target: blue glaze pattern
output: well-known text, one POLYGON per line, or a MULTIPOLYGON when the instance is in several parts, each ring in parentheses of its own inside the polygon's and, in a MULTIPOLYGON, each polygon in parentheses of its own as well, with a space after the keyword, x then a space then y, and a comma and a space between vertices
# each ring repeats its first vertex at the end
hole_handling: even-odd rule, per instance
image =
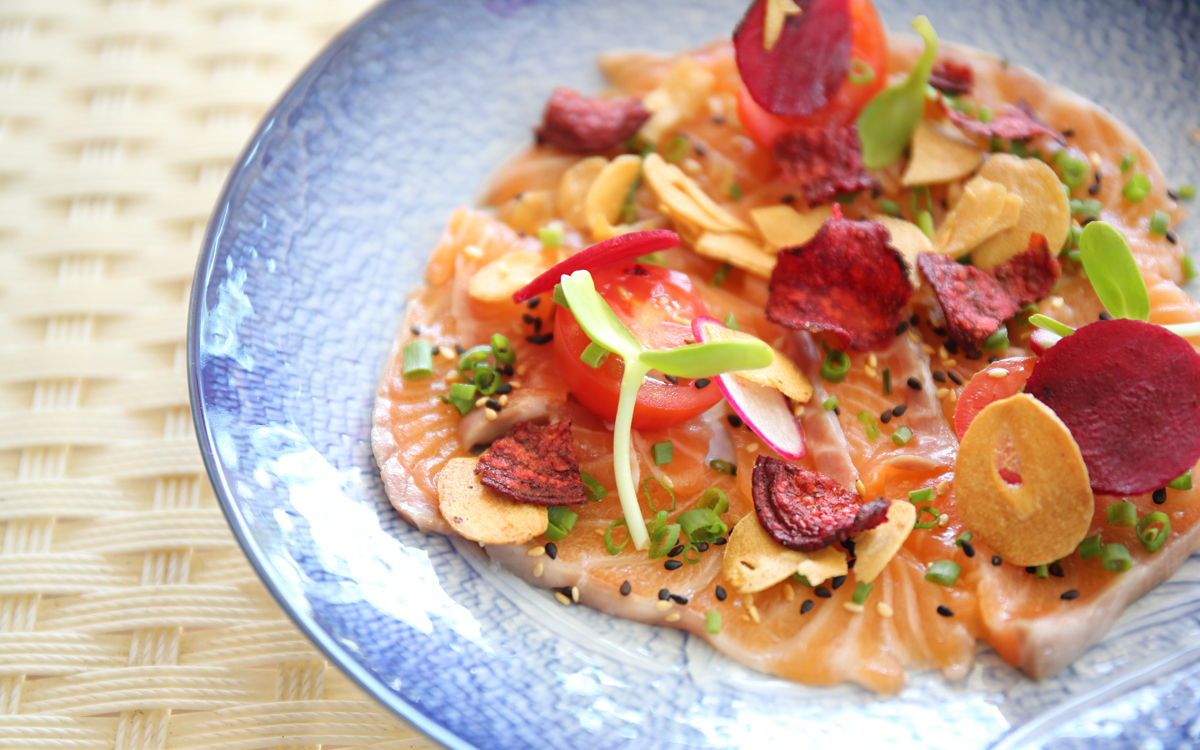
MULTIPOLYGON (((920 672, 898 696, 879 698, 855 687, 805 688, 746 670, 681 632, 622 621, 579 606, 567 608, 495 567, 472 545, 417 533, 395 516, 384 495, 370 449, 371 410, 377 382, 405 304, 453 206, 473 203, 489 173, 526 141, 553 85, 598 90, 595 54, 615 46, 677 51, 729 33, 744 9, 742 2, 707 0, 583 3, 542 0, 396 0, 380 6, 331 45, 272 111, 240 161, 216 207, 196 272, 188 353, 193 403, 204 457, 229 521, 258 572, 286 610, 328 655, 381 701, 451 748, 843 747, 847 743, 884 747, 1181 747, 1200 743, 1200 561, 1193 557, 1173 579, 1131 607, 1110 634, 1055 680, 1032 683, 985 648, 967 678, 954 683, 920 672)), ((919 12, 928 15, 944 39, 989 49, 1108 106, 1148 143, 1172 183, 1200 179, 1200 3, 1027 0, 966 6, 953 0, 879 0, 886 25, 900 30, 919 12)))

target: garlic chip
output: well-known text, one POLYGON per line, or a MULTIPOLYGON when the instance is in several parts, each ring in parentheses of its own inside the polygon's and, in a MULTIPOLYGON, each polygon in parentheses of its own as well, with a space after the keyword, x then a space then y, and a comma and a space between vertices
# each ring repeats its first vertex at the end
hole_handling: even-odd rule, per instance
POLYGON ((481 268, 472 275, 468 283, 468 293, 473 299, 490 303, 507 301, 511 302, 512 295, 549 268, 551 264, 541 252, 522 250, 515 250, 503 255, 481 268))
POLYGON ((660 202, 662 210, 670 215, 675 222, 689 224, 695 229, 717 232, 734 232, 753 235, 753 229, 718 205, 690 178, 677 167, 667 163, 658 153, 651 153, 643 160, 643 170, 646 181, 660 202))
POLYGON ((792 0, 766 0, 763 36, 763 45, 765 50, 770 51, 777 42, 782 32, 784 23, 789 16, 800 14, 803 10, 792 0))
POLYGON ((1094 499, 1087 470, 1079 448, 1069 430, 1047 405, 1024 393, 988 405, 973 421, 962 439, 955 469, 956 504, 966 527, 995 550, 1004 560, 1020 566, 1046 564, 1072 553, 1088 532, 1094 512, 1094 499))
POLYGON ((556 192, 556 208, 560 217, 578 228, 584 228, 590 226, 584 206, 587 196, 593 183, 608 164, 608 160, 600 156, 593 156, 582 159, 563 173, 556 192))
POLYGON ((881 525, 857 535, 854 539, 854 545, 856 560, 854 570, 857 580, 868 583, 874 580, 898 552, 913 529, 916 519, 916 506, 906 500, 892 501, 888 509, 887 520, 881 525))
POLYGON ((601 241, 622 232, 615 228, 630 189, 638 177, 641 167, 641 159, 633 155, 622 155, 617 157, 603 168, 592 183, 586 195, 584 212, 587 217, 587 226, 591 227, 595 241, 601 241))
POLYGON ((983 163, 984 154, 974 141, 966 137, 951 126, 922 120, 914 132, 911 142, 911 157, 902 178, 902 184, 906 187, 939 184, 959 180, 969 175, 983 163))
POLYGON ((755 208, 750 211, 751 218, 771 250, 777 252, 781 249, 803 245, 812 239, 827 218, 832 215, 832 208, 827 205, 805 212, 800 212, 785 204, 755 208))
POLYGON ((889 232, 891 243, 903 256, 907 266, 907 275, 911 285, 917 290, 920 286, 920 274, 917 268, 917 260, 921 252, 931 252, 933 248, 931 241, 918 226, 899 218, 881 214, 877 214, 869 217, 882 223, 889 232))
POLYGON ((715 77, 711 72, 700 66, 690 56, 682 56, 668 72, 659 86, 643 97, 643 104, 652 114, 639 131, 640 135, 651 143, 657 143, 663 135, 681 123, 694 117, 705 104, 713 87, 715 77))
POLYGON ((449 460, 436 477, 439 510, 454 531, 467 539, 484 544, 521 544, 543 534, 548 526, 548 511, 546 507, 515 502, 499 495, 481 484, 475 474, 476 458, 457 458, 449 460))
POLYGON ((1009 192, 1023 198, 1016 224, 1010 228, 999 232, 971 250, 972 262, 979 268, 987 269, 1003 263, 1028 249, 1031 235, 1035 233, 1043 236, 1052 253, 1062 247, 1068 234, 1071 218, 1068 199, 1057 176, 1049 166, 1037 159, 1025 159, 1007 154, 995 154, 988 158, 980 172, 982 177, 1005 186, 1009 192))
MULTIPOLYGON (((737 371, 732 374, 742 380, 773 388, 799 403, 807 402, 811 398, 813 391, 812 385, 785 354, 773 348, 774 358, 770 366, 754 370, 737 371)), ((759 341, 755 336, 719 325, 709 323, 704 326, 705 341, 721 341, 739 340, 759 341)))
POLYGON ((1004 186, 981 176, 977 176, 965 184, 961 197, 935 233, 933 243, 935 252, 956 257, 961 257, 985 240, 1015 225, 1023 200, 1015 194, 1010 194, 1004 186))
POLYGON ((497 218, 514 229, 530 234, 535 234, 538 228, 544 226, 550 221, 556 218, 556 201, 555 192, 550 190, 530 190, 522 193, 500 206, 497 212, 497 218))
POLYGON ((702 234, 693 244, 693 249, 697 254, 727 263, 761 277, 769 279, 776 263, 775 256, 764 251, 758 243, 744 235, 709 231, 702 234))
POLYGON ((845 554, 832 546, 810 553, 804 553, 786 548, 771 538, 761 526, 756 514, 751 512, 738 523, 729 538, 723 562, 723 574, 740 594, 755 593, 766 589, 796 573, 803 574, 814 587, 830 578, 849 573, 845 554))

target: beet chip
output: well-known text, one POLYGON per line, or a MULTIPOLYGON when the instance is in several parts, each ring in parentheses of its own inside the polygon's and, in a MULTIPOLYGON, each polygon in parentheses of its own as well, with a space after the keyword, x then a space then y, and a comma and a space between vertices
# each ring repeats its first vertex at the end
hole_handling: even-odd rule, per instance
POLYGON ((543 124, 534 130, 539 143, 546 143, 573 153, 596 153, 616 147, 635 134, 650 115, 638 98, 630 97, 612 99, 588 98, 569 88, 558 87, 554 91, 544 111, 543 124))
POLYGON ((844 127, 810 127, 791 131, 779 137, 774 144, 774 154, 786 179, 797 184, 808 206, 812 207, 830 202, 836 196, 875 188, 879 184, 864 168, 861 157, 861 144, 856 125, 844 127))
POLYGON ((483 485, 514 501, 543 506, 556 506, 586 502, 583 485, 580 479, 578 462, 572 442, 569 419, 551 425, 539 426, 529 422, 516 423, 503 438, 494 442, 489 450, 480 456, 475 471, 483 485))
POLYGON ((849 221, 842 217, 839 207, 835 205, 831 216, 807 244, 781 251, 771 277, 766 314, 771 321, 789 328, 834 333, 844 347, 856 350, 872 349, 890 340, 901 319, 901 310, 908 304, 912 290, 906 275, 906 264, 899 252, 889 244, 890 234, 879 221, 849 221))
POLYGON ((802 468, 773 457, 759 456, 755 464, 752 478, 753 498, 760 525, 776 541, 786 547, 803 552, 812 552, 839 542, 844 542, 857 533, 874 528, 887 520, 887 512, 890 502, 882 498, 860 505, 857 496, 828 477, 802 468))
POLYGON ((983 138, 998 138, 1022 141, 1041 135, 1049 137, 1065 146, 1066 141, 1062 134, 1045 124, 1025 101, 1019 99, 1016 106, 1010 106, 1004 115, 986 123, 970 117, 948 106, 943 101, 943 109, 950 120, 963 131, 983 138))
POLYGON ((1034 233, 1028 250, 1004 263, 986 271, 959 263, 948 255, 921 253, 917 266, 928 280, 943 310, 951 339, 966 350, 966 354, 973 356, 979 352, 985 340, 1026 303, 1035 302, 1050 293, 1059 276, 1059 262, 1049 251, 1043 236, 1034 233))
POLYGON ((938 60, 935 64, 930 75, 929 84, 942 93, 949 95, 965 95, 970 93, 973 87, 974 79, 973 70, 968 64, 949 60, 938 60))
POLYGON ((1134 320, 1118 319, 1085 325, 1050 348, 1038 360, 1026 384, 1026 392, 1050 407, 1069 429, 1083 456, 1093 491, 1098 494, 1135 495, 1160 489, 1193 467, 1200 458, 1200 402, 1200 357, 1185 339, 1159 326, 1134 320))

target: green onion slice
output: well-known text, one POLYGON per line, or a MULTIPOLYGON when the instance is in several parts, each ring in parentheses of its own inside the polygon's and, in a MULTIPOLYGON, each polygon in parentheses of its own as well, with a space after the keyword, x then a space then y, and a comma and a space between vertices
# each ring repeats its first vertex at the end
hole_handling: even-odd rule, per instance
POLYGON ((653 444, 651 449, 654 461, 656 466, 661 466, 666 464, 670 464, 673 460, 673 443, 669 440, 653 444))
POLYGON ((963 531, 955 540, 955 544, 961 548, 963 544, 971 541, 973 537, 972 532, 968 531, 963 531))
POLYGON ((486 362, 492 354, 492 347, 489 345, 479 345, 469 349, 460 356, 457 365, 457 369, 460 375, 464 375, 468 371, 474 371, 476 367, 486 362))
POLYGON ((1085 538, 1079 545, 1078 549, 1080 558, 1084 560, 1087 560, 1101 555, 1103 547, 1100 534, 1085 538))
POLYGON ((728 527, 713 510, 705 508, 694 508, 680 514, 676 519, 687 539, 693 543, 710 542, 728 534, 728 527))
POLYGON ((459 383, 454 383, 450 386, 448 398, 449 403, 464 416, 474 408, 474 403, 477 398, 476 393, 476 388, 473 384, 459 383))
POLYGON ((925 489, 914 490, 908 493, 909 501, 915 504, 931 502, 933 498, 933 490, 930 488, 923 488, 925 489))
POLYGON ((694 544, 689 542, 684 548, 681 554, 681 557, 684 562, 688 564, 697 564, 701 559, 701 552, 694 544))
POLYGON ((1193 485, 1192 471, 1190 470, 1184 474, 1168 483, 1167 487, 1171 489, 1180 490, 1188 490, 1192 489, 1193 485))
POLYGON ((509 339, 502 334, 497 333, 492 335, 490 339, 490 344, 493 356, 499 364, 512 364, 515 360, 515 352, 512 348, 509 339))
POLYGON ((1109 525, 1120 527, 1127 527, 1134 526, 1138 523, 1137 508, 1132 502, 1119 502, 1109 505, 1106 510, 1107 516, 1107 521, 1109 525))
POLYGON ((851 367, 851 362, 849 356, 844 352, 834 350, 830 350, 820 370, 820 374, 823 379, 829 382, 841 382, 847 375, 851 367))
POLYGON ((1122 195, 1131 202, 1137 203, 1142 201, 1150 195, 1152 188, 1149 178, 1144 173, 1136 173, 1125 184, 1122 190, 1122 195))
POLYGON ((560 541, 570 533, 578 519, 578 515, 562 506, 551 506, 548 510, 549 521, 547 529, 544 533, 545 537, 552 541, 560 541))
POLYGON ((705 621, 705 629, 707 633, 716 634, 721 631, 721 613, 715 610, 710 610, 706 612, 705 621))
POLYGON ((828 397, 822 404, 822 408, 826 411, 832 411, 838 407, 839 405, 838 399, 835 397, 828 397))
POLYGON ((1007 327, 1002 326, 989 336, 984 342, 983 347, 983 351, 1000 351, 1008 349, 1010 345, 1009 341, 1007 327))
POLYGON ((480 364, 475 367, 473 380, 476 387, 482 395, 489 396, 494 394, 502 382, 502 378, 498 371, 493 368, 489 365, 480 364))
POLYGON ((1170 216, 1166 213, 1159 210, 1155 210, 1151 218, 1149 226, 1149 233, 1159 235, 1165 235, 1169 228, 1170 224, 1170 216))
POLYGON ((735 315, 731 311, 722 321, 723 325, 733 330, 738 331, 742 330, 736 319, 735 315))
POLYGON ((874 81, 876 76, 874 69, 865 61, 860 59, 855 58, 850 60, 848 76, 847 77, 851 84, 856 85, 865 85, 874 81))
POLYGON ((880 437, 880 432, 876 422, 875 418, 871 413, 864 410, 857 415, 857 419, 863 424, 868 439, 874 441, 880 437))
POLYGON ((585 472, 580 472, 580 479, 584 486, 585 496, 589 502, 598 502, 607 495, 607 490, 592 476, 585 472))
POLYGON ((402 376, 406 379, 420 379, 433 375, 432 348, 431 344, 428 340, 418 339, 409 342, 404 345, 402 351, 402 376))
POLYGON ((672 512, 676 510, 676 498, 672 488, 660 479, 655 477, 649 477, 644 480, 643 485, 643 491, 646 496, 648 504, 652 512, 660 512, 655 508, 649 487, 650 482, 655 482, 669 493, 671 500, 671 507, 664 510, 667 512, 672 512))
POLYGON ((720 459, 714 459, 709 462, 709 467, 713 470, 732 476, 736 476, 736 466, 730 462, 720 459))
POLYGON ((690 150, 690 144, 686 136, 680 135, 674 135, 668 142, 664 148, 663 153, 663 159, 669 163, 675 163, 683 160, 688 154, 690 150))
POLYGON ((629 542, 628 527, 625 519, 621 518, 614 521, 608 526, 605 532, 604 539, 606 550, 609 554, 614 556, 620 553, 629 542), (614 530, 619 527, 626 527, 626 538, 619 546, 615 545, 612 536, 614 530))
POLYGON ((1143 517, 1136 526, 1136 532, 1139 540, 1147 552, 1153 553, 1158 551, 1166 542, 1171 532, 1170 520, 1164 512, 1154 511, 1143 517))
POLYGON ((1122 573, 1128 571, 1132 566, 1132 560, 1128 551, 1125 546, 1119 543, 1111 543, 1104 546, 1101 555, 1103 563, 1106 569, 1114 573, 1122 573))
POLYGON ((728 263, 723 263, 719 269, 714 274, 710 282, 713 287, 720 287, 725 281, 732 269, 732 266, 728 263))
POLYGON ((913 432, 906 426, 901 426, 892 433, 891 438, 892 442, 897 446, 905 446, 913 437, 913 432))
POLYGON ((669 524, 654 530, 651 536, 651 542, 648 553, 651 559, 665 557, 668 552, 678 544, 681 528, 679 524, 669 524))
POLYGON ((609 355, 610 352, 595 342, 590 342, 580 356, 580 360, 592 368, 596 369, 603 365, 609 355))
POLYGON ((941 515, 939 510, 931 505, 922 505, 917 508, 916 522, 913 529, 923 529, 927 530, 935 527, 941 515), (920 521, 922 514, 927 514, 932 517, 932 521, 924 522, 920 521))
POLYGON ((946 586, 954 586, 961 572, 960 566, 955 562, 948 560, 940 560, 931 564, 925 575, 925 580, 940 584, 946 586))
POLYGON ((1035 572, 1036 578, 1043 580, 1048 579, 1049 575, 1048 564, 1043 564, 1041 565, 1035 566, 1035 572))
POLYGON ((719 516, 727 512, 729 508, 729 502, 727 494, 722 490, 718 488, 709 488, 701 497, 698 506, 709 510, 719 516))
POLYGON ((562 223, 557 222, 551 222, 537 230, 537 235, 544 248, 557 248, 562 244, 565 238, 565 234, 562 223))
POLYGON ((856 587, 853 593, 852 598, 853 603, 860 605, 864 604, 874 587, 874 583, 859 582, 856 587))

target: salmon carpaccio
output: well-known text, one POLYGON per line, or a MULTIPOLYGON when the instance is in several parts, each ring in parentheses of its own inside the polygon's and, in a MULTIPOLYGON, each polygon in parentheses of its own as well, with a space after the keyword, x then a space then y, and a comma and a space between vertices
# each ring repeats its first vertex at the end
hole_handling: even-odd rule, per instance
MULTIPOLYGON (((588 230, 570 222, 580 209, 556 204, 555 192, 564 173, 583 158, 533 146, 502 167, 486 193, 485 210, 457 209, 427 266, 425 284, 414 293, 378 389, 372 438, 387 494, 402 517, 421 531, 453 534, 438 512, 435 478, 444 463, 499 438, 514 421, 570 419, 580 467, 609 489, 603 501, 572 507, 581 517, 552 560, 525 554, 545 541, 486 548, 491 558, 537 587, 579 587, 580 603, 639 622, 685 629, 746 666, 808 684, 829 685, 848 680, 885 694, 902 688, 907 668, 935 668, 953 680, 968 673, 979 638, 1036 679, 1055 674, 1101 637, 1125 606, 1164 580, 1200 545, 1197 491, 1171 492, 1167 504, 1155 506, 1150 495, 1122 498, 1097 496, 1092 533, 1125 543, 1135 560, 1132 570, 1119 576, 1072 553, 1044 580, 998 558, 978 539, 971 558, 954 541, 964 530, 955 509, 953 474, 958 447, 952 420, 960 387, 939 373, 955 373, 964 383, 987 362, 953 356, 930 316, 938 314, 927 284, 918 289, 907 312, 919 322, 881 351, 851 354, 851 373, 842 383, 824 383, 817 374, 824 354, 812 336, 781 329, 765 320, 766 281, 735 269, 718 289, 709 283, 719 264, 682 249, 664 253, 667 266, 688 273, 714 318, 734 314, 743 329, 781 348, 807 373, 816 391, 801 417, 808 453, 798 463, 852 487, 861 478, 868 496, 904 500, 911 489, 931 488, 948 524, 914 532, 880 576, 862 613, 845 609, 855 587, 853 574, 826 599, 794 581, 740 597, 722 575, 723 546, 712 546, 694 563, 672 571, 630 547, 614 557, 605 552, 603 530, 622 515, 613 478, 611 429, 571 397, 555 365, 553 346, 527 342, 534 316, 552 331, 554 307, 547 294, 536 309, 511 303, 483 304, 466 293, 471 274, 492 260, 516 249, 545 252, 547 264, 590 244, 588 230), (438 357, 434 377, 403 380, 400 351, 415 329, 437 346, 480 345, 494 332, 506 333, 516 346, 518 387, 496 421, 488 422, 478 409, 463 417, 436 397, 447 390, 454 361, 438 357), (1106 526, 1104 507, 1120 499, 1170 515, 1172 534, 1166 546, 1151 556, 1138 545, 1134 530, 1106 526), (909 407, 872 442, 855 416, 863 411, 876 415, 901 403, 909 407), (935 560, 954 560, 963 570, 955 587, 926 582, 925 569, 935 560), (565 221, 565 245, 549 251, 529 235, 549 219, 565 221), (664 611, 656 605, 663 587, 688 601, 664 611), (886 437, 900 424, 916 436, 901 448, 886 437), (705 612, 721 613, 721 633, 706 633, 705 612), (892 371, 893 394, 883 395, 879 378, 885 367, 892 371), (839 414, 820 407, 829 396, 838 398, 839 414), (730 594, 722 602, 715 594, 719 584, 730 594), (1080 593, 1073 601, 1060 598, 1069 589, 1080 593)), ((1069 146, 1099 165, 1102 218, 1125 233, 1147 283, 1154 323, 1200 321, 1200 308, 1180 290, 1182 248, 1146 230, 1155 209, 1182 218, 1152 157, 1125 126, 1077 96, 983 55, 952 50, 950 56, 970 60, 976 74, 973 98, 997 111, 1022 98, 1053 128, 1070 133, 1069 146), (1141 204, 1121 200, 1121 159, 1134 152, 1154 191, 1141 204)), ((692 507, 710 486, 729 493, 728 526, 753 510, 749 477, 758 454, 773 455, 747 427, 732 428, 724 400, 708 413, 667 430, 634 432, 633 445, 641 478, 669 475, 680 510, 692 507), (672 440, 674 461, 655 467, 651 445, 672 440), (712 457, 736 462, 735 478, 708 469, 712 457)), ((688 172, 716 201, 744 221, 750 208, 778 203, 790 192, 771 156, 738 131, 732 104, 739 83, 731 46, 720 42, 690 55, 716 78, 707 109, 678 127, 705 153, 688 172), (745 193, 736 203, 727 199, 734 180, 745 193)), ((1076 264, 1066 264, 1059 291, 1039 304, 1041 311, 1074 326, 1094 321, 1103 308, 1076 264)), ((624 52, 600 59, 616 93, 641 95, 655 87, 676 58, 624 52)), ((884 196, 862 196, 843 210, 852 219, 878 209, 878 198, 899 195, 901 164, 880 173, 884 196)), ((912 44, 891 40, 891 74, 907 71, 919 51, 912 44)), ((1009 323, 1010 357, 1027 354, 1030 327, 1009 323)), ((946 214, 946 187, 932 189, 935 224, 946 214)), ((654 215, 653 197, 642 187, 637 199, 645 214, 654 215)))

